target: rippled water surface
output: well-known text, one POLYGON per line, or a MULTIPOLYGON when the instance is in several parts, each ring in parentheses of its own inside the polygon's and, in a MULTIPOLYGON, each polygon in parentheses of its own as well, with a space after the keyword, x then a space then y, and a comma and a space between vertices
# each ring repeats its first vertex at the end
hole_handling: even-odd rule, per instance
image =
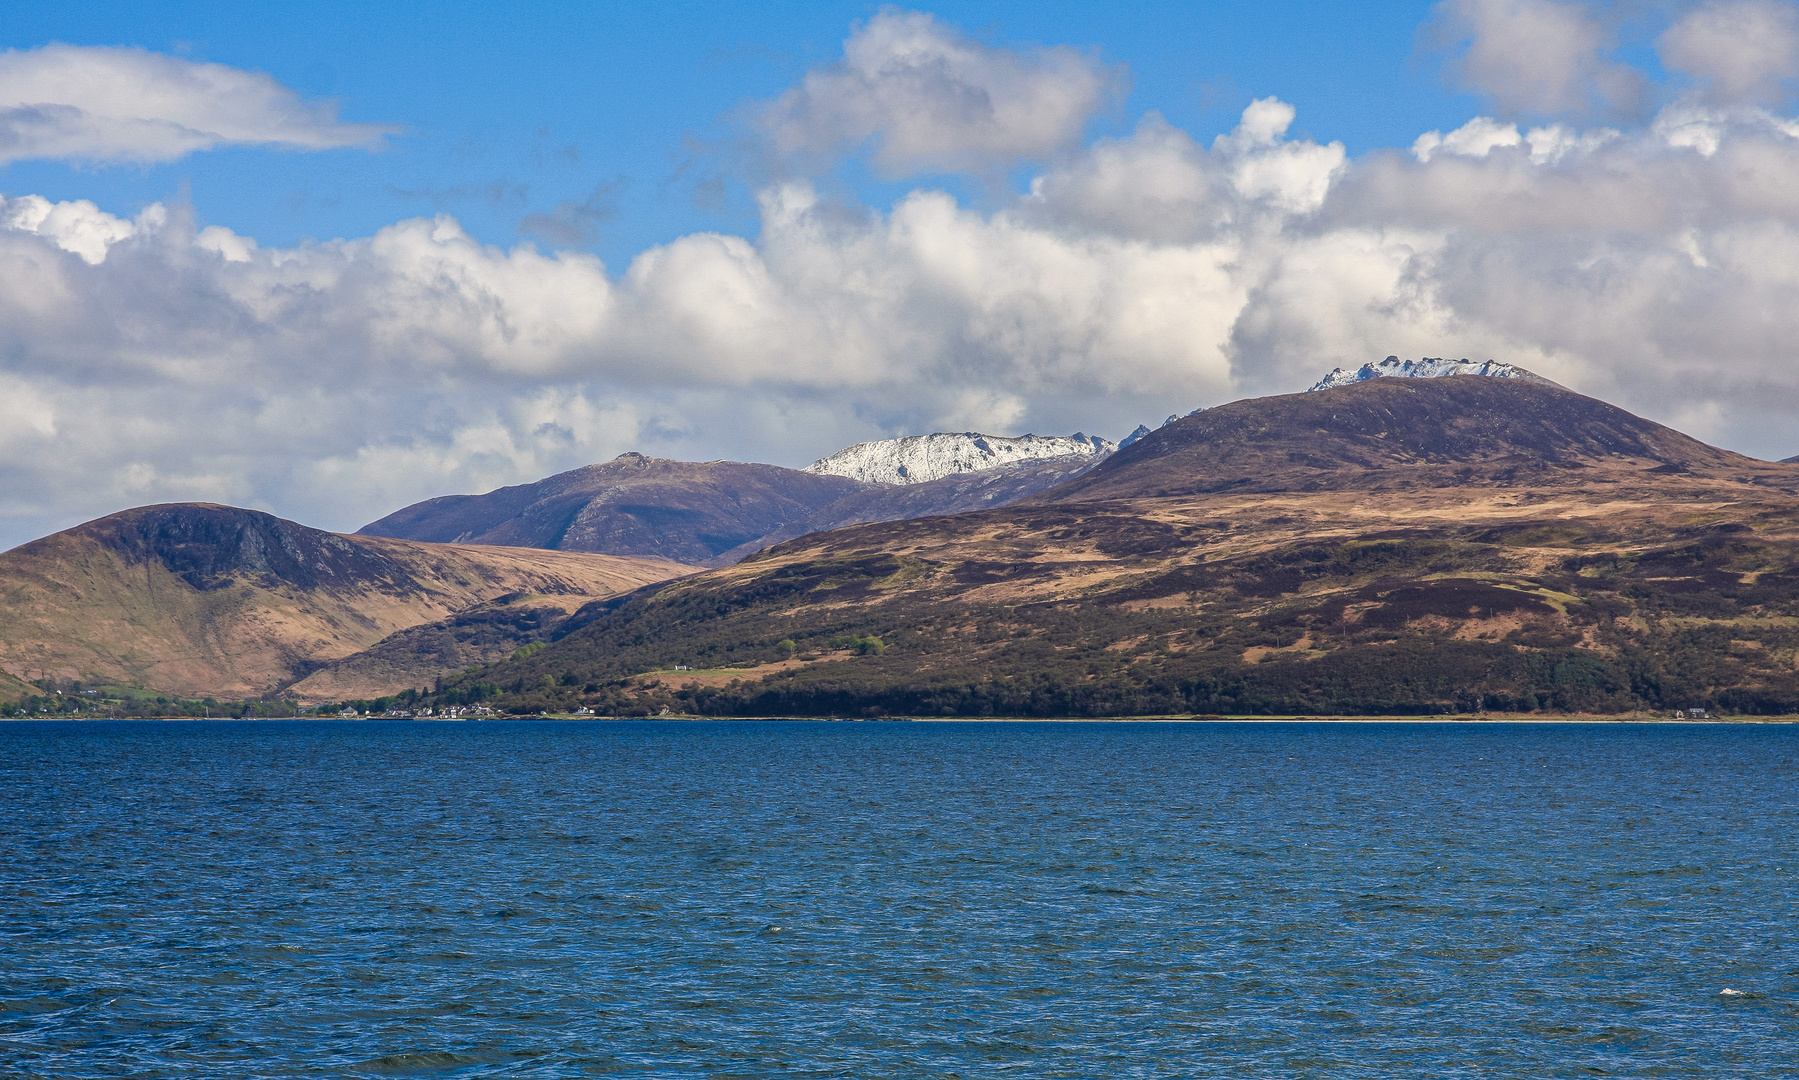
POLYGON ((1790 1077, 1799 1054, 1799 964, 1794 922, 1799 865, 1799 729, 1784 726, 1290 725, 791 723, 71 723, 0 724, 0 1075, 24 1077, 599 1076, 712 1077, 1790 1077))

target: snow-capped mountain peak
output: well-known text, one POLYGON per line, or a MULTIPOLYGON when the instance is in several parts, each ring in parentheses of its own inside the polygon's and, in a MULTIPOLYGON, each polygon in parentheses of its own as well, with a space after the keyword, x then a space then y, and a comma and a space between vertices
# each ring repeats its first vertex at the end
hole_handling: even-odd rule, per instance
POLYGON ((1152 432, 1148 426, 1140 424, 1128 435, 1119 441, 1117 445, 1119 449, 1123 449, 1133 444, 1152 432))
POLYGON ((965 432, 911 436, 855 444, 809 465, 804 471, 818 474, 842 476, 873 484, 920 484, 953 475, 1005 467, 1054 458, 1086 456, 1097 460, 1117 449, 1111 441, 1077 432, 1072 437, 1027 435, 1011 438, 965 432))
POLYGON ((1395 355, 1377 363, 1367 363, 1352 371, 1337 367, 1306 392, 1315 392, 1382 377, 1432 378, 1468 375, 1515 379, 1548 386, 1559 385, 1522 367, 1497 361, 1474 361, 1466 359, 1423 358, 1402 361, 1395 355))

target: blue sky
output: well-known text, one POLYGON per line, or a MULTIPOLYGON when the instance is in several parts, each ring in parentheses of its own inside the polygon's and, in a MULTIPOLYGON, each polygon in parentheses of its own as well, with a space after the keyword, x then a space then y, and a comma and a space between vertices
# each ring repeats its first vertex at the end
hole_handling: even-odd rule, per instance
MULTIPOLYGON (((95 201, 118 214, 189 191, 200 218, 256 237, 265 245, 370 233, 400 217, 447 211, 489 243, 517 243, 521 220, 611 184, 612 217, 598 228, 593 248, 614 265, 646 247, 697 230, 755 231, 753 201, 734 175, 723 205, 699 186, 728 166, 714 149, 733 139, 732 114, 747 102, 776 96, 810 68, 836 60, 853 23, 875 14, 879 4, 810 2, 754 4, 218 4, 214 3, 14 4, 0 26, 6 48, 25 49, 48 44, 127 45, 266 73, 309 98, 336 100, 342 119, 401 126, 382 153, 351 149, 311 154, 228 147, 156 166, 19 162, 0 175, 0 190, 95 201)), ((1430 13, 1430 4, 1198 3, 1139 4, 933 4, 931 11, 987 44, 1070 44, 1129 66, 1130 97, 1092 122, 1093 134, 1125 132, 1150 109, 1205 140, 1231 128, 1250 99, 1274 94, 1298 107, 1298 129, 1345 143, 1351 153, 1409 143, 1421 130, 1456 125, 1478 110, 1474 99, 1443 84, 1434 54, 1417 49, 1414 34, 1430 13)), ((851 160, 837 174, 874 206, 890 202, 919 182, 881 183, 851 160)), ((982 202, 986 185, 952 176, 923 178, 982 202)))
POLYGON ((522 482, 631 451, 689 460, 732 458, 798 467, 857 441, 944 430, 1121 437, 1138 424, 1247 396, 1300 391, 1329 371, 1391 356, 1502 359, 1733 450, 1768 458, 1799 454, 1799 4, 1791 0, 1444 0, 1380 5, 764 4, 760 5, 12 4, 0 19, 0 547, 135 504, 196 499, 257 507, 315 525, 349 530, 419 499, 522 482))

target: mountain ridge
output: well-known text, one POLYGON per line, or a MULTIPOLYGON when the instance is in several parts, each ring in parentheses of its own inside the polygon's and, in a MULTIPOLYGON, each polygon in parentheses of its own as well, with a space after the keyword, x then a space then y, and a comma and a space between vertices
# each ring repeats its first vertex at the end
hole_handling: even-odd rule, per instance
POLYGON ((437 542, 479 543, 667 558, 702 567, 724 565, 797 535, 854 523, 956 513, 1018 500, 1067 480, 1101 459, 1096 438, 1086 443, 1092 454, 1056 454, 910 484, 872 484, 845 477, 739 462, 685 463, 628 453, 610 461, 481 495, 445 496, 414 504, 364 526, 357 534, 437 542))
POLYGON ((1565 389, 1558 384, 1520 366, 1498 361, 1474 361, 1464 358, 1459 360, 1427 357, 1402 361, 1396 356, 1391 355, 1379 362, 1365 363, 1354 370, 1335 368, 1306 392, 1317 392, 1375 378, 1395 377, 1404 378, 1436 378, 1458 376, 1471 376, 1515 379, 1565 389))
POLYGON ((816 461, 801 470, 813 474, 843 476, 866 483, 893 485, 923 484, 953 476, 1059 458, 1102 458, 1118 448, 1111 441, 1077 432, 1071 436, 1037 436, 997 437, 974 432, 943 432, 858 443, 816 461))
POLYGON ((863 486, 846 478, 815 475, 771 465, 734 462, 691 463, 654 458, 633 452, 527 484, 502 488, 486 494, 444 496, 409 506, 362 527, 357 534, 442 542, 460 542, 663 558, 690 564, 698 564, 815 511, 863 486))
POLYGON ((713 715, 1133 715, 1177 713, 1378 714, 1481 711, 1617 712, 1695 706, 1754 712, 1799 711, 1799 468, 1753 461, 1569 391, 1520 380, 1452 379, 1364 381, 1324 392, 1235 403, 1177 421, 1070 482, 997 510, 846 527, 780 543, 736 564, 592 604, 541 653, 446 681, 438 702, 485 700, 506 709, 587 707, 618 716, 664 709, 713 715), (1235 475, 1205 474, 1222 461, 1235 475))
POLYGON ((1578 481, 1581 470, 1601 466, 1611 471, 1787 476, 1774 465, 1714 447, 1603 402, 1550 385, 1518 380, 1481 379, 1423 380, 1381 378, 1313 392, 1239 400, 1183 418, 1149 434, 1067 484, 1034 497, 1034 501, 1153 497, 1233 491, 1268 493, 1336 488, 1373 490, 1392 485, 1467 484, 1560 486, 1578 481))
MULTIPOLYGON (((903 486, 812 476, 764 465, 767 491, 813 493, 776 510, 801 516, 713 557, 715 568, 521 547, 444 544, 325 533, 256 512, 208 504, 168 504, 115 514, 0 555, 0 694, 39 680, 94 679, 188 691, 340 700, 436 685, 435 704, 485 701, 523 713, 583 706, 616 715, 663 708, 720 715, 858 713, 1121 715, 1163 712, 1423 712, 1485 708, 1618 711, 1689 704, 1754 711, 1799 710, 1799 466, 1751 460, 1555 385, 1514 378, 1381 378, 1311 392, 1234 402, 1177 419, 1101 460, 1053 458, 903 486)), ((575 470, 575 488, 503 489, 498 500, 457 502, 433 527, 552 527, 576 519, 596 491, 623 509, 672 476, 719 479, 743 463, 666 463, 628 454, 609 471, 575 470)))

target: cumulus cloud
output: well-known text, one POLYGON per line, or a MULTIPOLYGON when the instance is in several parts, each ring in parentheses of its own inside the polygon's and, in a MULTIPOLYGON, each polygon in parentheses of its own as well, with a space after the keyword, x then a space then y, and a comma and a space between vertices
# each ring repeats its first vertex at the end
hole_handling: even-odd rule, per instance
POLYGON ((1748 102, 1771 103, 1784 98, 1785 84, 1799 73, 1799 6, 1775 0, 1725 0, 1705 5, 1683 16, 1661 36, 1656 46, 1665 64, 1698 80, 1705 98, 1722 103, 1748 102))
POLYGON ((1501 358, 1747 453, 1799 453, 1799 122, 1770 109, 1694 91, 1639 125, 1522 124, 1490 115, 1352 160, 1340 144, 1291 136, 1294 108, 1272 97, 1253 101, 1232 130, 1206 144, 1152 114, 1128 134, 1064 150, 1019 194, 983 211, 923 187, 880 209, 832 201, 804 180, 766 185, 756 235, 689 234, 610 268, 589 254, 482 245, 447 215, 398 222, 370 236, 277 249, 163 206, 127 219, 90 204, 21 197, 0 201, 0 510, 10 542, 132 503, 203 497, 264 507, 317 524, 349 529, 417 498, 515 483, 631 450, 701 459, 725 457, 798 465, 864 437, 942 430, 1124 433, 1140 422, 1249 394, 1299 390, 1330 368, 1395 354, 1501 358))
POLYGON ((210 63, 198 63, 138 49, 51 45, 40 48, 0 52, 0 164, 27 159, 63 159, 154 163, 173 160, 193 152, 226 145, 262 145, 304 150, 375 146, 396 128, 340 122, 331 103, 306 101, 266 75, 210 63))
POLYGON ((1041 160, 1077 142, 1087 121, 1117 98, 1123 82, 1123 70, 1067 47, 1020 50, 991 48, 970 40, 923 13, 886 9, 858 27, 845 43, 842 62, 808 73, 799 85, 757 110, 753 123, 778 157, 827 159, 842 149, 872 142, 874 166, 889 176, 951 171, 990 172, 1022 161, 1041 160))
POLYGON ((1128 429, 1167 400, 1213 400, 1231 389, 1230 327, 1244 296, 1231 268, 1244 254, 1233 229, 1311 212, 1343 150, 1281 137, 1292 110, 1261 101, 1237 130, 1206 151, 1154 124, 1113 148, 1123 158, 1183 154, 1195 182, 1168 181, 1166 205, 1216 233, 1153 244, 1103 216, 1081 224, 1059 207, 1104 204, 1104 170, 1082 159, 1035 196, 993 213, 973 212, 942 191, 916 190, 882 214, 825 201, 804 181, 764 190, 759 237, 694 234, 645 251, 615 275, 591 255, 480 245, 447 216, 399 222, 367 238, 271 249, 216 225, 197 229, 185 210, 153 207, 131 221, 88 207, 22 197, 0 207, 0 372, 19 381, 45 422, 31 429, 32 453, 8 454, 5 482, 20 517, 44 521, 78 503, 94 513, 128 502, 192 497, 268 503, 308 520, 349 528, 411 499, 516 481, 632 449, 708 457, 722 453, 799 464, 873 433, 958 428, 1128 429))
POLYGON ((1613 37, 1587 5, 1549 0, 1446 0, 1436 6, 1428 36, 1451 53, 1449 71, 1459 86, 1489 96, 1503 114, 1584 115, 1593 111, 1631 111, 1642 101, 1648 84, 1637 70, 1606 57, 1613 37))
MULTIPOLYGON (((74 253, 90 264, 101 263, 111 245, 132 235, 137 226, 102 210, 90 200, 79 200, 53 203, 41 196, 29 195, 11 200, 0 194, 0 228, 30 233, 47 238, 63 250, 74 253)), ((144 224, 150 224, 165 212, 157 205, 144 224)))

